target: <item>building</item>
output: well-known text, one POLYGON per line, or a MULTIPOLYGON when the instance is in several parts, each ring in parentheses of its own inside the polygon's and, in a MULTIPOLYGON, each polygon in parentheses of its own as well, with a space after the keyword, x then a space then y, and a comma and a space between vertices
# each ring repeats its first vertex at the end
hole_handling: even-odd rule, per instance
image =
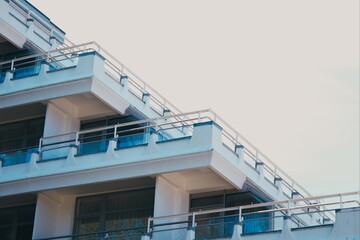
POLYGON ((0 239, 189 239, 359 239, 359 192, 341 193, 325 196, 313 196, 214 112, 210 110, 205 110, 183 113, 94 41, 77 45, 66 39, 65 33, 41 12, 25 0, 0 0, 0 218, 0 239))

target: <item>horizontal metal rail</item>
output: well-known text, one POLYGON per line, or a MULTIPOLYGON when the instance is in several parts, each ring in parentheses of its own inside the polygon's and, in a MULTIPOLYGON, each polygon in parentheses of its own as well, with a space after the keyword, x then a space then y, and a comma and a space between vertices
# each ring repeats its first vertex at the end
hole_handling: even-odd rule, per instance
MULTIPOLYGON (((246 213, 241 212, 246 209, 254 209, 260 207, 267 207, 271 206, 278 207, 280 204, 285 203, 308 202, 314 200, 319 200, 331 199, 336 197, 340 197, 340 201, 333 201, 321 204, 322 205, 329 205, 327 206, 338 204, 342 210, 345 204, 355 203, 356 206, 360 206, 358 199, 342 201, 342 197, 347 196, 352 196, 356 198, 360 196, 360 191, 353 192, 350 192, 326 195, 301 199, 294 199, 283 201, 278 201, 263 203, 240 206, 195 212, 183 214, 179 214, 156 217, 149 217, 147 227, 138 227, 123 229, 119 229, 107 231, 102 231, 79 234, 67 235, 47 238, 37 239, 35 240, 74 239, 84 237, 95 237, 95 239, 99 239, 115 237, 126 237, 136 235, 152 234, 173 231, 184 230, 191 226, 195 229, 202 229, 202 228, 219 226, 232 225, 239 221, 245 224, 248 222, 257 221, 270 221, 281 218, 286 215, 295 217, 305 213, 296 213, 296 210, 303 209, 315 208, 320 205, 314 206, 304 205, 300 206, 296 205, 285 208, 279 208, 262 210, 246 213), (259 214, 268 213, 274 213, 277 212, 284 212, 284 216, 274 215, 270 215, 269 217, 261 216, 257 218, 243 219, 243 217, 259 214), (219 213, 219 216, 196 219, 197 216, 210 214, 211 213, 219 213), (238 211, 238 214, 225 215, 224 212, 238 211), (159 220, 168 219, 167 223, 159 220), (125 234, 115 234, 122 231, 125 234), (223 221, 226 219, 231 219, 231 221, 223 221), (140 231, 134 233, 130 231, 140 231), (179 220, 180 217, 184 220, 179 220), (126 232, 131 232, 127 234, 126 232)), ((324 210, 322 211, 317 209, 310 214, 321 213, 325 211, 333 211, 337 209, 324 210)), ((307 226, 303 224, 305 223, 297 222, 292 218, 292 222, 298 226, 307 226)), ((321 223, 317 223, 316 225, 325 225, 325 222, 321 223)))
MULTIPOLYGON (((349 192, 319 196, 314 196, 305 198, 291 199, 269 202, 254 204, 241 206, 224 208, 209 210, 205 210, 196 212, 180 214, 161 216, 150 218, 151 221, 171 218, 186 217, 214 213, 238 210, 241 208, 242 210, 249 209, 265 207, 276 206, 285 204, 289 204, 287 208, 284 208, 285 210, 290 209, 288 210, 297 209, 308 209, 315 205, 311 205, 291 206, 289 203, 299 203, 303 202, 305 203, 312 200, 321 200, 335 198, 340 198, 347 196, 354 196, 360 197, 360 191, 355 191, 353 192, 349 192)), ((359 205, 360 205, 358 198, 351 201, 359 205)), ((341 200, 337 202, 340 204, 345 202, 341 200)), ((276 211, 276 208, 268 211, 276 211)), ((333 205, 334 203, 329 204, 333 205)))
MULTIPOLYGON (((57 29, 57 27, 46 21, 42 20, 40 16, 37 16, 35 12, 33 12, 30 8, 20 1, 12 0, 10 0, 8 4, 20 14, 27 19, 29 19, 29 18, 33 19, 37 27, 38 27, 47 34, 49 35, 49 37, 53 36, 53 32, 54 33, 55 33, 59 36, 54 35, 56 38, 60 37, 64 37, 65 34, 57 29)), ((63 42, 59 39, 57 40, 61 43, 63 42)))
MULTIPOLYGON (((135 90, 139 90, 142 94, 149 93, 154 101, 151 101, 159 106, 162 110, 170 109, 172 115, 168 116, 145 120, 117 126, 116 127, 124 126, 168 119, 173 119, 173 125, 177 120, 179 125, 181 119, 185 120, 189 118, 193 119, 197 118, 190 115, 198 115, 197 121, 203 120, 205 115, 206 118, 215 122, 221 126, 224 139, 226 139, 229 148, 235 150, 236 145, 243 145, 247 154, 250 158, 252 162, 249 164, 253 165, 258 162, 263 162, 265 165, 265 169, 273 178, 282 177, 285 188, 292 192, 298 191, 302 197, 307 197, 312 195, 296 181, 290 177, 287 173, 278 166, 268 157, 237 131, 233 127, 211 109, 188 113, 184 114, 166 99, 133 72, 127 67, 99 45, 95 42, 88 42, 83 44, 73 45, 67 47, 39 53, 10 60, 0 63, 0 65, 9 64, 9 63, 13 66, 18 62, 27 60, 31 61, 35 58, 40 57, 47 60, 51 60, 55 61, 57 57, 62 57, 74 54, 79 54, 91 51, 95 51, 101 54, 105 59, 105 65, 108 66, 109 71, 113 71, 117 75, 112 77, 121 84, 121 76, 129 76, 129 91, 131 85, 135 90)), ((87 132, 85 131, 81 131, 76 134, 78 135, 87 132)), ((136 96, 141 99, 143 96, 136 96)), ((191 121, 196 123, 196 120, 191 121)), ((268 180, 273 181, 273 179, 268 180)), ((45 140, 46 138, 41 139, 45 140)))

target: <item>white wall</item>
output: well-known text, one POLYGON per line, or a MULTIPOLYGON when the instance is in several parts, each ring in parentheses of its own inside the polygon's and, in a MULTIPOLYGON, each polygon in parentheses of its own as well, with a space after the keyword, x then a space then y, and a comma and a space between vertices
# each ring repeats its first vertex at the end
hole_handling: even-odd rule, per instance
POLYGON ((73 220, 75 205, 75 197, 71 195, 71 196, 62 197, 57 194, 50 191, 51 192, 43 192, 38 194, 35 217, 34 222, 33 237, 34 239, 41 238, 60 236, 64 235, 68 235, 72 233, 73 220))
MULTIPOLYGON (((59 105, 58 102, 56 106, 54 103, 50 102, 47 107, 45 121, 44 132, 43 136, 46 137, 78 131, 80 126, 80 122, 76 115, 76 109, 71 109, 72 106, 65 103, 59 105)), ((68 148, 61 148, 56 150, 46 151, 43 152, 43 159, 47 159, 51 158, 67 156, 68 154, 68 148)), ((76 135, 70 135, 68 136, 64 136, 45 140, 44 143, 45 144, 61 141, 69 140, 76 135)), ((68 144, 62 145, 55 145, 57 147, 61 147, 68 144)), ((47 149, 55 147, 55 146, 52 146, 47 149)))
MULTIPOLYGON (((154 211, 154 217, 177 214, 188 212, 189 208, 189 194, 183 188, 172 183, 162 176, 158 176, 156 180, 155 198, 154 211)), ((186 229, 181 230, 177 230, 169 231, 158 233, 154 233, 153 240, 183 239, 185 239, 186 229)), ((177 221, 188 220, 185 218, 172 218, 171 222, 172 221, 177 222, 177 221)), ((174 228, 181 227, 187 227, 187 224, 178 224, 173 226, 174 228)), ((154 223, 157 224, 164 222, 168 222, 169 219, 164 219, 163 221, 159 220, 154 223)), ((154 230, 161 230, 162 227, 158 227, 154 230)), ((163 228, 169 228, 168 226, 163 228)))

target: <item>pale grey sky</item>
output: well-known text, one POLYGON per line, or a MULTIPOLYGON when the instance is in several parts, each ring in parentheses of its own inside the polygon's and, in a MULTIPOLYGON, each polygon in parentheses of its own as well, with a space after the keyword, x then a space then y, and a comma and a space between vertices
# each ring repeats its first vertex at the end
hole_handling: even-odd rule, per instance
POLYGON ((67 37, 77 43, 95 40, 185 112, 207 108, 215 110, 313 194, 321 194, 359 190, 359 0, 305 0, 299 1, 277 0, 234 1, 192 0, 173 1, 169 0, 105 0, 101 1, 73 0, 51 1, 29 0, 67 33, 67 37))

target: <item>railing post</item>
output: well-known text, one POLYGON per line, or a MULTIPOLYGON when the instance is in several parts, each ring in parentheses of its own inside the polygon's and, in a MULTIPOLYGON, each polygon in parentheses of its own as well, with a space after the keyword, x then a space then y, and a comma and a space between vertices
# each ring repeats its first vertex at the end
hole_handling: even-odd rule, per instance
POLYGON ((11 72, 14 72, 14 59, 12 59, 11 64, 11 69, 10 67, 11 72))
POLYGON ((194 211, 192 214, 192 228, 195 228, 195 216, 196 216, 194 211))
POLYGON ((262 179, 264 178, 264 163, 262 162, 256 162, 255 167, 255 168, 258 172, 259 174, 259 178, 262 179))
POLYGON ((343 197, 341 193, 339 197, 340 197, 340 209, 344 208, 343 207, 343 197))
POLYGON ((243 231, 243 223, 241 215, 242 215, 242 208, 240 205, 239 210, 239 218, 238 223, 237 221, 234 225, 234 227, 232 235, 231 240, 242 240, 241 235, 243 231))
POLYGON ((235 145, 235 152, 238 156, 238 163, 242 163, 244 160, 244 146, 240 144, 241 145, 235 145))
POLYGON ((242 208, 240 205, 239 210, 239 222, 242 222, 242 208))
POLYGON ((114 138, 117 138, 117 125, 115 125, 114 128, 114 138))
POLYGON ((150 229, 151 223, 152 218, 150 216, 147 221, 147 233, 150 233, 150 229))
POLYGON ((76 132, 75 143, 75 144, 79 146, 80 145, 79 138, 79 132, 76 132))
POLYGON ((157 133, 159 129, 158 124, 158 118, 156 118, 155 121, 155 130, 157 133))
POLYGON ((125 91, 128 91, 128 76, 124 75, 121 75, 120 79, 120 83, 123 87, 124 92, 125 91))
POLYGON ((38 151, 40 155, 42 150, 42 145, 43 139, 42 136, 39 140, 39 146, 38 151))

